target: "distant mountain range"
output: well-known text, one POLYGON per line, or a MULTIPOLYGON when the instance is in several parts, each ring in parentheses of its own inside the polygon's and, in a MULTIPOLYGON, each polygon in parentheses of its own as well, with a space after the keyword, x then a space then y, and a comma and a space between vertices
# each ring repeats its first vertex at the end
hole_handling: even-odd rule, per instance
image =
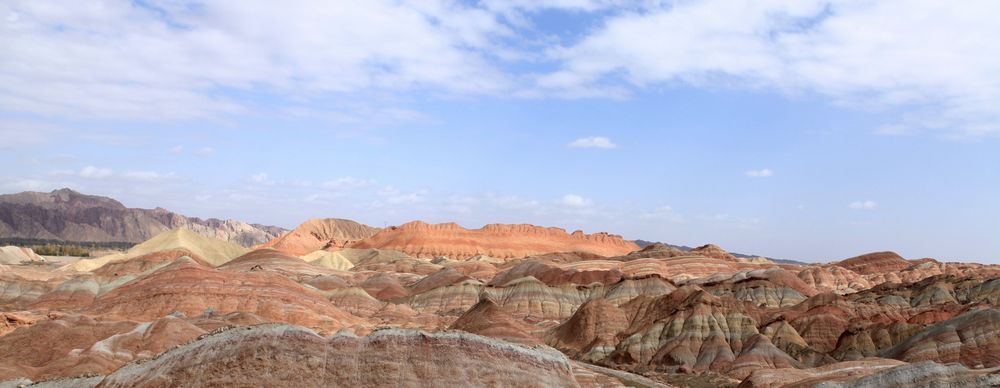
MULTIPOLYGON (((802 262, 793 260, 781 259, 777 259, 760 255, 746 254, 734 252, 729 252, 729 254, 739 258, 746 258, 763 257, 776 263, 802 265, 809 264, 802 262)), ((643 248, 658 243, 687 252, 696 248, 682 245, 675 245, 666 243, 642 240, 635 240, 636 244, 643 248)))
MULTIPOLYGON (((47 192, 25 192, 0 196, 0 240, 22 239, 87 243, 141 243, 167 230, 183 227, 202 235, 232 242, 247 247, 264 244, 289 231, 279 227, 248 223, 234 220, 204 219, 183 216, 162 208, 148 209, 128 208, 116 200, 106 197, 82 194, 67 188, 47 192)), ((642 248, 656 243, 651 241, 635 240, 635 244, 642 248)), ((662 243, 685 252, 695 248, 662 243)), ((778 263, 804 264, 796 261, 767 258, 778 263)), ((357 237, 369 237, 379 229, 363 226, 372 230, 357 237)), ((734 256, 742 258, 758 257, 758 255, 730 253, 734 256)), ((310 230, 304 235, 319 236, 315 230, 310 230)))
POLYGON ((105 197, 82 194, 67 188, 46 192, 25 192, 0 196, 0 238, 17 238, 74 242, 112 242, 139 243, 170 229, 184 227, 202 235, 229 241, 247 247, 264 243, 286 232, 283 228, 242 222, 233 220, 203 219, 184 216, 162 208, 150 209, 128 208, 116 200, 105 197))

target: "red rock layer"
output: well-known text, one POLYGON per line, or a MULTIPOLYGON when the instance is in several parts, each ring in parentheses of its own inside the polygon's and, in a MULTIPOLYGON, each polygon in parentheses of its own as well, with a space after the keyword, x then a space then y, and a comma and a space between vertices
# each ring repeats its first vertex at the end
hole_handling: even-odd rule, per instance
POLYGON ((539 344, 539 340, 530 334, 532 328, 522 321, 512 317, 493 301, 487 298, 483 298, 450 326, 451 330, 460 330, 493 338, 530 345, 539 344))
POLYGON ((463 259, 481 255, 504 259, 522 258, 528 256, 556 252, 581 252, 607 256, 623 255, 639 249, 637 245, 618 236, 604 233, 585 234, 579 230, 568 235, 565 230, 558 228, 547 228, 524 224, 491 224, 479 229, 470 230, 453 223, 439 224, 427 224, 417 220, 397 227, 391 227, 383 230, 371 237, 354 244, 354 248, 374 248, 398 250, 417 257, 429 257, 444 256, 463 259))
POLYGON ((617 343, 616 336, 627 328, 631 318, 627 311, 616 306, 603 298, 589 301, 581 306, 568 320, 550 331, 546 336, 546 342, 552 346, 576 358, 591 361, 599 361, 608 355, 614 348, 617 343))
POLYGON ((193 317, 209 311, 223 313, 240 311, 254 313, 272 321, 286 322, 334 330, 357 323, 357 318, 334 307, 318 291, 303 286, 283 276, 269 272, 234 272, 210 269, 189 260, 182 259, 145 277, 122 286, 98 297, 85 312, 148 321, 177 311, 193 317))
POLYGON ((884 273, 900 271, 914 265, 894 252, 875 252, 843 260, 834 264, 863 275, 884 273))

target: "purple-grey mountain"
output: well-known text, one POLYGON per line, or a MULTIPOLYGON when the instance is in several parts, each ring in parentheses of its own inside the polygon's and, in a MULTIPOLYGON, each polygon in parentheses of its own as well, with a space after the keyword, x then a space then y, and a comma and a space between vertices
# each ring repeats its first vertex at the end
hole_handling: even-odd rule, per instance
POLYGON ((0 237, 69 241, 74 242, 118 242, 139 243, 170 229, 184 227, 203 235, 233 242, 248 247, 266 242, 287 231, 283 228, 242 222, 233 220, 203 219, 184 216, 162 208, 150 209, 129 208, 112 198, 82 194, 66 188, 48 192, 23 192, 14 194, 0 195, 0 237))

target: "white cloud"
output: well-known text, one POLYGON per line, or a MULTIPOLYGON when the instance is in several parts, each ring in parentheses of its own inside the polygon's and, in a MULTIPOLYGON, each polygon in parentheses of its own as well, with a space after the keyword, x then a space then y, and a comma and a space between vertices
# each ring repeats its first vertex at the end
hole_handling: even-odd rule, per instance
POLYGON ((169 149, 169 152, 172 154, 177 155, 182 153, 184 149, 183 146, 178 145, 169 149))
POLYGON ((1000 35, 1000 24, 995 20, 1000 11, 1000 3, 987 0, 952 3, 927 0, 901 1, 749 1, 709 0, 668 2, 664 7, 637 12, 618 12, 606 20, 598 29, 574 44, 551 50, 552 57, 563 62, 560 70, 538 77, 539 86, 554 91, 587 91, 622 83, 637 88, 684 82, 699 87, 732 86, 773 90, 792 94, 815 92, 863 109, 900 109, 908 113, 878 128, 881 133, 900 133, 924 130, 945 130, 962 135, 979 135, 1000 132, 1000 43, 994 38, 1000 35))
POLYGON ((856 201, 849 204, 848 203, 848 207, 852 209, 865 210, 870 210, 875 209, 879 206, 875 201, 869 200, 864 201, 856 201))
POLYGON ((391 186, 386 186, 379 190, 376 194, 385 199, 385 202, 391 204, 416 204, 424 201, 427 194, 427 190, 420 190, 409 192, 403 192, 391 186))
POLYGON ((107 168, 100 168, 93 166, 87 166, 81 169, 77 175, 84 178, 96 178, 94 179, 104 178, 108 177, 112 175, 112 170, 107 168))
MULTIPOLYGON (((385 94, 412 91, 452 94, 621 98, 634 90, 682 83, 700 87, 738 87, 791 94, 818 93, 850 106, 904 113, 872 130, 886 135, 935 130, 966 137, 1000 133, 1000 24, 995 22, 1000 3, 988 0, 970 0, 958 4, 929 0, 897 1, 761 1, 739 0, 663 1, 570 0, 457 2, 444 0, 404 1, 376 0, 330 5, 325 2, 305 0, 251 5, 239 1, 155 0, 144 2, 111 1, 99 3, 14 0, 0 3, 0 46, 13 61, 0 61, 0 103, 6 110, 60 117, 135 119, 158 121, 244 113, 260 107, 246 104, 234 94, 271 93, 283 101, 325 101, 324 97, 339 96, 352 101, 354 93, 385 94), (534 25, 532 19, 540 10, 556 10, 587 21, 594 29, 576 34, 561 46, 559 33, 534 25), (524 70, 541 61, 557 70, 540 73, 524 70)), ((421 120, 423 114, 404 107, 332 115, 335 121, 351 123, 383 118, 389 122, 421 120)), ((38 142, 39 135, 22 134, 18 142, 38 142)), ((612 148, 609 141, 591 146, 612 148)))
POLYGON ((564 205, 572 207, 588 207, 592 205, 592 201, 591 200, 578 195, 572 194, 567 194, 562 197, 560 202, 564 205))
POLYGON ((608 137, 595 136, 597 137, 588 137, 577 139, 567 144, 568 147, 573 148, 595 148, 610 149, 618 147, 608 137))
POLYGON ((760 178, 764 178, 773 176, 774 172, 772 170, 765 168, 766 169, 754 170, 749 170, 745 172, 745 175, 749 177, 760 178))
POLYGON ((264 172, 260 172, 260 173, 252 175, 251 177, 251 181, 255 183, 263 183, 267 182, 268 174, 264 172))
POLYGON ((335 4, 306 0, 251 5, 241 1, 151 1, 138 3, 125 1, 52 3, 32 0, 17 0, 0 3, 0 15, 7 15, 0 38, 6 56, 18 61, 0 61, 0 105, 12 110, 60 116, 160 120, 199 118, 220 113, 239 113, 252 109, 227 96, 226 90, 271 92, 303 99, 326 93, 347 93, 364 90, 409 90, 427 88, 448 93, 477 93, 504 89, 507 77, 488 61, 488 53, 500 50, 493 41, 510 35, 509 28, 499 22, 496 15, 480 8, 451 1, 422 1, 402 2, 379 0, 335 4))

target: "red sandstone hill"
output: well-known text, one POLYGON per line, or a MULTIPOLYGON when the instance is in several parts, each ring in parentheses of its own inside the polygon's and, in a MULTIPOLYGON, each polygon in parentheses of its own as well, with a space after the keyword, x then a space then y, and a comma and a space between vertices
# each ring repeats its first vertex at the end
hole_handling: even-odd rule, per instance
POLYGON ((835 263, 835 265, 848 269, 863 275, 878 273, 883 273, 900 271, 914 264, 909 262, 894 252, 875 252, 851 258, 835 263))
POLYGON ((350 220, 331 218, 315 219, 307 221, 293 230, 274 239, 262 245, 261 248, 272 248, 285 253, 298 256, 305 255, 324 248, 341 248, 374 235, 379 229, 350 220))
POLYGON ((533 255, 556 252, 580 252, 608 256, 622 255, 641 249, 633 242, 625 240, 620 236, 603 233, 585 234, 581 231, 569 233, 560 228, 548 228, 525 224, 490 224, 478 229, 466 229, 454 223, 430 224, 419 221, 415 221, 396 227, 391 227, 380 231, 373 236, 354 244, 353 248, 371 248, 399 250, 412 256, 421 257, 446 256, 452 258, 468 258, 479 255, 484 255, 496 258, 509 259, 521 258, 533 255))

